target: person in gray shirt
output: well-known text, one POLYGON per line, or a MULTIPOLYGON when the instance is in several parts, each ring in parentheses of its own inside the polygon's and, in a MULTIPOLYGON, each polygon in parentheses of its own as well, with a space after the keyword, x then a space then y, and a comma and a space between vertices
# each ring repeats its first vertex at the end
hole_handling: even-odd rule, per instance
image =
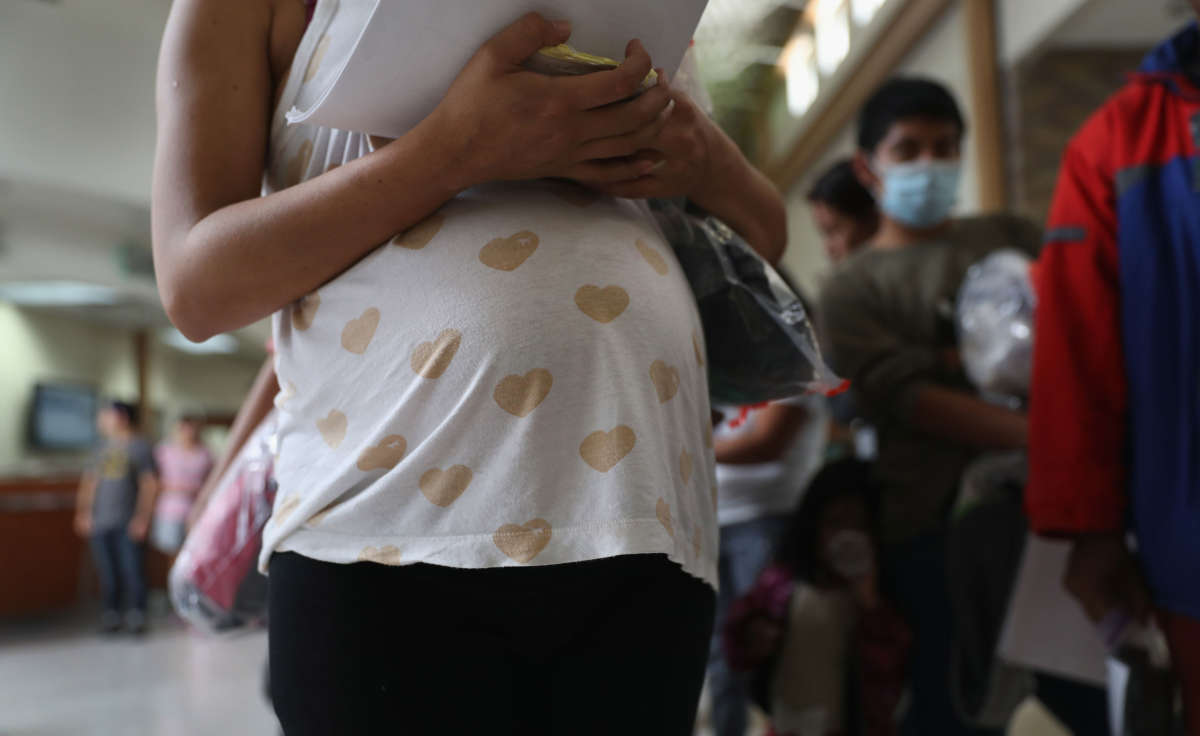
POLYGON ((83 476, 78 497, 75 523, 76 531, 89 540, 99 577, 103 604, 102 631, 115 632, 122 626, 121 605, 124 598, 126 628, 133 633, 144 633, 146 625, 146 586, 143 569, 143 550, 158 490, 157 471, 151 445, 136 433, 137 413, 135 407, 122 402, 113 402, 99 413, 97 422, 104 441, 91 467, 83 476))

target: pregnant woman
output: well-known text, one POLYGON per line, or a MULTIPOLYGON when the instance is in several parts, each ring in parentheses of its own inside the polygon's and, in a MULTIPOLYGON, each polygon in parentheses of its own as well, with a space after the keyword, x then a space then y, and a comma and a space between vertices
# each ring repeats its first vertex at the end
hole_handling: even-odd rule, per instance
POLYGON ((550 78, 522 70, 521 63, 540 48, 568 40, 569 26, 530 14, 501 31, 475 54, 429 117, 392 142, 345 130, 285 123, 284 112, 321 82, 335 0, 308 7, 299 0, 175 0, 160 55, 153 227, 159 286, 169 316, 186 335, 199 340, 273 315, 279 414, 276 504, 261 558, 271 584, 271 689, 286 734, 473 733, 690 733, 703 674, 714 605, 716 543, 710 424, 701 326, 687 283, 641 198, 682 195, 728 222, 768 259, 778 259, 786 237, 780 197, 685 95, 664 82, 633 98, 653 64, 636 40, 619 68, 580 77, 550 78))

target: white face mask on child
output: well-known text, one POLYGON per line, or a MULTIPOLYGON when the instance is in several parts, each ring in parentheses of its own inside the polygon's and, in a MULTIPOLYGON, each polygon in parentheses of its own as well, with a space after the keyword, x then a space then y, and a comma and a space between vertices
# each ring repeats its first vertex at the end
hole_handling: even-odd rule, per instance
POLYGON ((871 540, 864 532, 853 529, 845 529, 834 534, 829 540, 824 550, 826 561, 832 570, 847 581, 855 581, 871 573, 874 567, 873 550, 871 540))

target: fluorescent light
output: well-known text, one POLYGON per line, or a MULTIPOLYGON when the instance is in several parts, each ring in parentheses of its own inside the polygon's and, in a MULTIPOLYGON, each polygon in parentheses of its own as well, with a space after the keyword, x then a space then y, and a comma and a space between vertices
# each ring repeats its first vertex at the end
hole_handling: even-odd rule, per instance
POLYGON ((856 25, 863 26, 867 25, 873 18, 881 7, 886 4, 887 0, 852 0, 853 19, 856 25))
POLYGON ((850 46, 850 33, 847 9, 847 0, 821 0, 817 7, 815 27, 817 63, 821 73, 826 76, 831 75, 846 57, 850 46))
POLYGON ((233 336, 226 334, 217 335, 202 342, 197 343, 190 340, 177 330, 173 328, 166 328, 160 332, 160 337, 163 343, 181 351, 193 354, 232 354, 238 351, 238 341, 233 336))
POLYGON ((785 67, 787 104, 790 114, 795 117, 800 117, 809 109, 818 96, 820 85, 814 54, 812 37, 805 33, 792 38, 785 50, 785 67))
POLYGON ((6 301, 20 306, 51 307, 109 306, 119 302, 119 293, 113 288, 89 283, 69 281, 28 281, 0 283, 0 301, 6 301))

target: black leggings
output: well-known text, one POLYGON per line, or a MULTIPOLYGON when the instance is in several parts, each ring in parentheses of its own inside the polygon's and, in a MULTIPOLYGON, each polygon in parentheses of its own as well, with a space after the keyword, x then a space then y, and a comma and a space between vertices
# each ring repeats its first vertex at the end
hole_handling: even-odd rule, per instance
POLYGON ((270 562, 270 672, 273 703, 286 735, 517 734, 620 734, 691 735, 703 677, 715 606, 714 590, 660 555, 634 555, 556 566, 467 570, 424 565, 392 567, 366 562, 344 565, 320 562, 291 553, 278 553, 270 562))

